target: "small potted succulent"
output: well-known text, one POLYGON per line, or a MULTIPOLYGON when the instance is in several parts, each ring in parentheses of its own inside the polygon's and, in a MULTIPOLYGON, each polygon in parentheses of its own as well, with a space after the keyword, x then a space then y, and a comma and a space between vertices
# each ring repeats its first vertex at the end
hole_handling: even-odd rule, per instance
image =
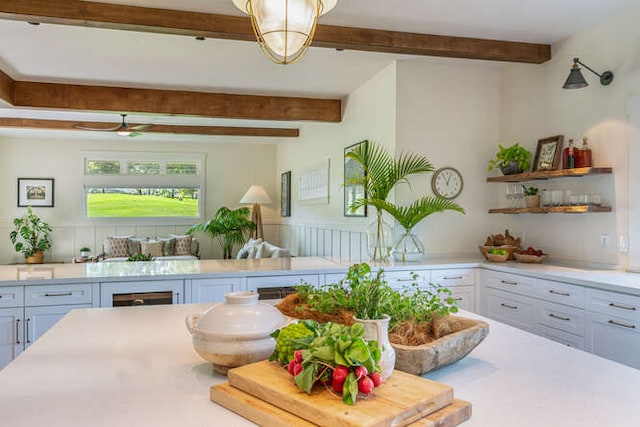
POLYGON ((540 196, 538 188, 533 186, 528 187, 524 185, 522 185, 524 191, 525 199, 525 204, 527 208, 534 208, 540 206, 540 196))
POLYGON ((85 258, 83 259, 89 258, 91 251, 91 249, 90 248, 85 246, 85 247, 80 248, 80 252, 81 258, 85 258))
POLYGON ((489 162, 488 171, 499 168, 504 175, 508 175, 520 173, 528 170, 530 166, 531 152, 518 144, 520 143, 516 143, 507 148, 506 148, 499 144, 499 149, 495 159, 490 160, 489 162))

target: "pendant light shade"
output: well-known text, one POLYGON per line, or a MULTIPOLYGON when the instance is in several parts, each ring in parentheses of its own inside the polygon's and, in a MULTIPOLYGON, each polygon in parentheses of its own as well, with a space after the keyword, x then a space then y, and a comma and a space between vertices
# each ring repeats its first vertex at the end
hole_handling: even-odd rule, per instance
POLYGON ((567 78, 563 87, 565 89, 576 89, 588 86, 588 84, 581 71, 581 68, 577 65, 581 65, 588 70, 600 78, 601 85, 605 86, 610 84, 613 80, 614 76, 611 71, 606 71, 601 74, 598 73, 580 61, 579 58, 573 58, 574 63, 567 78))
POLYGON ((338 0, 233 0, 235 6, 244 12, 249 14, 254 32, 261 49, 272 61, 281 64, 287 64, 295 62, 303 56, 312 41, 318 17, 334 8, 338 0))

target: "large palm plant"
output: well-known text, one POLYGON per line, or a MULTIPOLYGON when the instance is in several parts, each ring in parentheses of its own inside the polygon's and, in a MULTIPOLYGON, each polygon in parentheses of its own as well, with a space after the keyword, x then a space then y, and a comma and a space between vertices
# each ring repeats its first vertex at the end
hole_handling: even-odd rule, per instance
POLYGON ((345 155, 361 165, 364 173, 356 176, 346 184, 356 184, 363 185, 366 191, 366 196, 355 201, 350 207, 353 212, 359 207, 366 205, 376 207, 377 223, 375 243, 369 243, 373 248, 372 260, 377 261, 384 261, 389 257, 391 248, 390 242, 384 242, 383 223, 383 212, 386 211, 408 231, 430 214, 446 210, 454 210, 464 213, 463 209, 455 203, 446 199, 434 197, 424 197, 407 206, 399 206, 387 201, 389 194, 396 184, 403 182, 409 183, 408 176, 424 173, 433 172, 434 168, 428 159, 424 156, 412 153, 403 153, 396 159, 383 147, 370 141, 365 144, 360 144, 345 155))
POLYGON ((202 231, 208 234, 219 242, 222 247, 224 259, 231 259, 234 245, 243 245, 250 232, 256 228, 256 224, 249 219, 250 208, 244 207, 233 210, 226 207, 220 207, 213 218, 207 222, 194 225, 187 233, 191 234, 196 231, 202 231))

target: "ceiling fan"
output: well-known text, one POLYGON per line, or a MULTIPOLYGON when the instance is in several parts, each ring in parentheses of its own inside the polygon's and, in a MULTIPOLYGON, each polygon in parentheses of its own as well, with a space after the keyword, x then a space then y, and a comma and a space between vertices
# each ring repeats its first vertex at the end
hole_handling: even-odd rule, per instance
POLYGON ((146 124, 131 126, 126 123, 126 118, 127 114, 121 114, 122 120, 120 124, 116 126, 107 128, 98 128, 86 127, 79 125, 75 125, 74 128, 82 130, 94 131, 109 132, 115 132, 121 136, 128 136, 133 137, 138 136, 143 134, 141 133, 150 129, 154 124, 146 124))

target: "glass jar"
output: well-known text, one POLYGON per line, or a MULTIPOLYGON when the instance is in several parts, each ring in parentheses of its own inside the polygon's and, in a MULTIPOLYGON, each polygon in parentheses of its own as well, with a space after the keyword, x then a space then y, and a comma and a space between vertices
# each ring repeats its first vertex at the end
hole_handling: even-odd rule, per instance
POLYGON ((400 262, 417 262, 421 260, 424 254, 424 246, 416 234, 410 228, 409 230, 405 229, 398 241, 394 246, 392 250, 393 260, 400 262))
POLYGON ((384 219, 383 212, 378 210, 374 221, 368 226, 366 234, 367 236, 367 252, 371 261, 376 262, 387 262, 390 260, 392 244, 391 237, 392 236, 391 227, 384 219))

